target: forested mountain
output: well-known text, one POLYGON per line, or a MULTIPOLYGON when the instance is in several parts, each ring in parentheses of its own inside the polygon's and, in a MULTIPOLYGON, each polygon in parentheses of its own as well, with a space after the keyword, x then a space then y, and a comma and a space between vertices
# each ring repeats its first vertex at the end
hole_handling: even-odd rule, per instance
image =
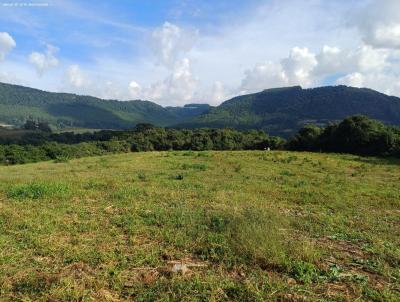
POLYGON ((113 129, 132 127, 138 123, 151 123, 161 126, 165 126, 174 123, 181 122, 196 115, 203 113, 208 110, 208 105, 198 105, 194 104, 183 107, 169 107, 165 108, 152 102, 138 100, 125 102, 113 100, 104 100, 89 96, 83 96, 65 93, 53 93, 25 87, 21 86, 0 83, 0 122, 21 125, 28 119, 37 120, 42 120, 48 122, 54 126, 63 127, 73 127, 113 129))
POLYGON ((183 123, 180 127, 232 127, 240 129, 248 129, 255 128, 264 130, 271 134, 287 136, 292 134, 305 124, 315 124, 323 126, 331 122, 341 120, 348 116, 360 114, 391 124, 400 124, 400 98, 389 96, 370 89, 341 86, 332 86, 309 89, 303 89, 299 86, 283 88, 268 89, 261 92, 247 95, 239 96, 225 102, 215 108, 211 108, 209 112, 194 118, 188 123, 183 123))
POLYGON ((341 86, 332 86, 309 89, 303 89, 299 86, 283 88, 268 89, 258 93, 239 96, 229 100, 216 107, 212 107, 206 104, 189 104, 182 107, 164 107, 148 101, 128 101, 104 100, 94 97, 63 93, 53 93, 25 87, 0 83, 0 123, 21 125, 28 119, 47 121, 54 126, 112 129, 130 128, 139 123, 151 123, 158 126, 193 128, 206 127, 213 128, 230 127, 240 129, 261 129, 273 135, 289 136, 293 134, 305 124, 314 124, 322 126, 341 120, 352 115, 361 114, 391 124, 400 125, 400 98, 389 96, 370 89, 341 86))

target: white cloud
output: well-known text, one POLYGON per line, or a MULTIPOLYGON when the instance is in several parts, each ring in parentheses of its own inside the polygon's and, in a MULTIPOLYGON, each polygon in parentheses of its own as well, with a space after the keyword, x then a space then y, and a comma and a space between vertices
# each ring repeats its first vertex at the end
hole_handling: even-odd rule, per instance
POLYGON ((388 50, 380 49, 375 49, 370 46, 363 45, 353 50, 342 50, 337 47, 324 46, 321 52, 316 56, 318 64, 315 70, 315 75, 327 75, 337 73, 349 73, 358 71, 383 70, 387 65, 387 61, 389 54, 388 50))
POLYGON ((212 104, 219 104, 224 101, 228 99, 229 96, 223 83, 219 81, 215 81, 212 87, 211 93, 211 97, 210 100, 207 100, 212 104))
POLYGON ((49 69, 58 65, 58 60, 55 56, 58 50, 59 49, 49 44, 47 44, 46 47, 46 51, 42 53, 38 52, 32 52, 29 56, 29 62, 33 64, 39 76, 41 76, 49 69))
POLYGON ((365 43, 374 47, 379 48, 400 49, 400 1, 396 0, 371 0, 369 5, 365 6, 352 22, 350 23, 356 26, 359 30, 365 43))
POLYGON ((360 87, 358 88, 364 87, 364 83, 365 79, 364 75, 358 72, 354 72, 356 73, 352 73, 340 78, 335 82, 340 85, 344 85, 356 87, 360 87))
POLYGON ((13 84, 21 84, 21 82, 14 73, 8 72, 6 72, 0 71, 0 82, 8 83, 13 84))
POLYGON ((258 64, 253 68, 245 71, 245 76, 241 84, 240 91, 245 93, 259 91, 268 88, 292 85, 301 85, 306 87, 310 86, 314 83, 313 72, 314 69, 318 64, 315 54, 311 53, 307 48, 294 47, 290 52, 289 57, 281 59, 279 63, 269 62, 258 64))
MULTIPOLYGON (((337 47, 323 46, 322 50, 316 55, 311 52, 306 48, 302 48, 296 47, 292 49, 288 57, 280 60, 279 63, 269 62, 261 64, 257 64, 253 69, 247 70, 241 84, 240 91, 245 92, 253 92, 275 87, 293 85, 300 85, 304 87, 319 86, 327 76, 333 76, 337 74, 345 74, 337 83, 345 83, 348 85, 360 87, 374 82, 364 80, 366 74, 379 74, 390 78, 396 78, 394 71, 397 67, 396 62, 400 57, 396 52, 384 49, 377 49, 364 45, 352 50, 343 50, 337 47)), ((395 81, 389 80, 390 85, 374 85, 374 87, 381 87, 381 91, 391 91, 387 86, 394 85, 395 81)))
POLYGON ((67 78, 68 84, 74 88, 83 88, 87 87, 90 83, 90 81, 87 75, 83 73, 79 65, 75 64, 74 65, 70 65, 67 70, 67 78))
POLYGON ((269 62, 261 63, 256 65, 253 69, 249 69, 245 71, 245 76, 242 81, 240 90, 244 93, 249 92, 253 92, 262 90, 268 88, 288 85, 288 80, 284 70, 283 69, 281 64, 277 63, 269 62))
POLYGON ((148 99, 164 105, 182 105, 192 100, 198 87, 198 82, 193 74, 191 66, 191 60, 183 55, 191 50, 197 38, 197 32, 182 28, 166 21, 161 27, 157 28, 152 32, 151 39, 151 46, 157 58, 158 62, 162 64, 162 72, 168 72, 163 80, 154 81, 147 85, 142 85, 135 81, 131 81, 128 86, 129 96, 133 98, 148 99))
POLYGON ((315 54, 311 53, 308 48, 304 48, 294 47, 290 52, 289 57, 282 60, 281 63, 286 76, 288 79, 289 84, 299 84, 306 87, 311 85, 313 81, 311 73, 318 63, 315 54))
POLYGON ((353 54, 354 59, 358 64, 359 69, 362 71, 378 70, 382 70, 386 65, 386 61, 388 56, 388 52, 384 50, 378 50, 368 46, 363 46, 358 48, 354 55, 353 54))
POLYGON ((350 74, 338 79, 336 83, 356 87, 367 87, 384 93, 390 95, 400 95, 400 78, 394 74, 380 73, 357 73, 359 72, 350 74))
POLYGON ((197 80, 193 76, 191 71, 190 62, 188 58, 184 58, 182 61, 177 63, 174 68, 173 72, 165 79, 161 82, 156 83, 151 85, 149 90, 148 97, 164 104, 182 105, 192 100, 196 89, 197 84, 197 80))
POLYGON ((15 47, 16 47, 16 43, 14 39, 6 32, 0 32, 0 61, 4 60, 7 54, 15 47))
POLYGON ((189 51, 193 46, 196 40, 198 35, 197 31, 184 30, 176 25, 166 22, 160 27, 155 29, 151 35, 152 41, 153 50, 157 57, 160 62, 161 63, 169 67, 173 67, 179 59, 181 55, 189 51))
POLYGON ((183 105, 192 100, 195 94, 198 81, 193 75, 191 70, 190 61, 188 58, 184 58, 183 60, 175 64, 171 74, 167 76, 164 80, 150 84, 149 86, 141 88, 141 85, 134 81, 130 81, 129 87, 130 93, 132 97, 154 100, 158 103, 165 105, 183 105))
POLYGON ((321 76, 334 73, 352 71, 354 68, 354 63, 351 59, 351 55, 348 52, 344 51, 337 47, 333 47, 324 45, 321 52, 317 54, 316 58, 318 63, 314 71, 316 75, 321 76))
POLYGON ((380 24, 375 27, 373 31, 369 33, 369 35, 366 39, 373 45, 379 47, 396 48, 400 48, 400 21, 399 23, 385 24, 380 24))
POLYGON ((140 98, 142 94, 142 89, 140 85, 135 81, 131 81, 129 84, 129 88, 130 94, 132 98, 140 98))

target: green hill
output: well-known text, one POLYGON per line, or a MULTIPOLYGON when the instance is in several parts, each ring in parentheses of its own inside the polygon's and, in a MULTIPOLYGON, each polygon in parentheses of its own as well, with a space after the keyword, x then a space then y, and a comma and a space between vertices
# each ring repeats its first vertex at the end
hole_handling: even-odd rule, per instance
POLYGON ((352 115, 361 114, 391 124, 400 125, 400 98, 386 95, 370 89, 364 89, 342 86, 330 86, 304 90, 300 86, 270 89, 257 93, 239 96, 227 101, 216 107, 205 104, 189 104, 182 107, 163 107, 152 102, 138 100, 125 102, 113 100, 104 100, 94 97, 63 93, 53 93, 25 87, 0 83, 0 123, 21 125, 28 119, 42 120, 60 128, 71 127, 111 129, 131 128, 138 123, 151 123, 158 126, 167 126, 191 128, 206 127, 220 128, 225 127, 231 127, 239 129, 261 129, 273 135, 289 136, 293 134, 302 126, 310 123, 322 126, 345 118, 352 115))
POLYGON ((236 97, 223 103, 219 106, 211 109, 208 113, 195 117, 191 121, 179 126, 186 127, 232 127, 242 129, 258 128, 266 131, 271 134, 288 136, 305 124, 311 123, 319 125, 325 125, 330 122, 335 122, 351 115, 361 114, 391 124, 400 124, 400 98, 385 95, 370 89, 364 89, 342 86, 332 86, 310 89, 303 89, 299 86, 294 87, 270 89, 257 93, 236 97))
POLYGON ((163 126, 181 121, 198 114, 203 113, 207 107, 196 105, 181 107, 171 107, 165 108, 152 102, 139 100, 122 102, 114 100, 104 100, 94 97, 63 93, 53 93, 25 87, 21 86, 0 83, 0 121, 16 125, 20 125, 24 123, 26 119, 44 120, 54 125, 61 127, 106 128, 125 128, 132 127, 138 123, 152 123, 156 125, 163 126))

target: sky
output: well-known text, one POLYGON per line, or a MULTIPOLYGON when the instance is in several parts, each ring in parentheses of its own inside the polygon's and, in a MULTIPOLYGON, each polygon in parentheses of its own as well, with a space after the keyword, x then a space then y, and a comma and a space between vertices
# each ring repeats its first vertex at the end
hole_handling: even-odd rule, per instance
POLYGON ((0 82, 16 84, 57 92, 68 92, 95 96, 107 99, 129 100, 140 99, 149 100, 164 106, 179 106, 189 103, 206 103, 217 105, 234 96, 276 87, 299 85, 305 88, 333 85, 343 85, 371 88, 390 95, 400 96, 400 0, 153 0, 85 1, 69 0, 7 1, 0 0, 0 82))

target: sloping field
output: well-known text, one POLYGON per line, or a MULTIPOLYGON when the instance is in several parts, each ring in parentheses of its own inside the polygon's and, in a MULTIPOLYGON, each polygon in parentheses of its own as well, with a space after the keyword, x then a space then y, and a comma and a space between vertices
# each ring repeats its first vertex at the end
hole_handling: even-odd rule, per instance
POLYGON ((343 155, 282 152, 244 152, 165 152, 137 153, 80 159, 64 163, 49 162, 19 166, 0 167, 0 301, 355 301, 400 301, 400 161, 343 155))

